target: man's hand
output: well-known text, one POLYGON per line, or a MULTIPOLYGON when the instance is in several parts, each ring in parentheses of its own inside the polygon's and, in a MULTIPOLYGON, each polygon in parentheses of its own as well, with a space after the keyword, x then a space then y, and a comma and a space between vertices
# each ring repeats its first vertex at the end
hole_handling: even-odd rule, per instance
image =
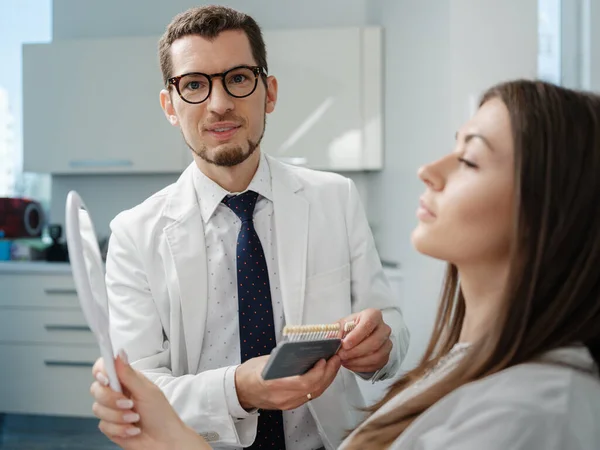
POLYGON ((349 370, 356 372, 374 372, 384 367, 389 360, 390 353, 392 349, 392 341, 390 340, 391 328, 383 321, 382 312, 377 309, 367 309, 358 313, 352 314, 341 321, 342 327, 346 322, 353 321, 356 323, 356 327, 343 339, 342 346, 338 354, 341 359, 342 366, 349 370))
POLYGON ((261 375, 269 356, 267 355, 249 360, 237 367, 235 374, 235 383, 240 405, 247 410, 257 408, 269 410, 289 410, 297 408, 311 399, 319 397, 329 386, 334 380, 341 365, 340 359, 336 354, 326 362, 322 359, 308 372, 304 375, 265 381, 261 375))

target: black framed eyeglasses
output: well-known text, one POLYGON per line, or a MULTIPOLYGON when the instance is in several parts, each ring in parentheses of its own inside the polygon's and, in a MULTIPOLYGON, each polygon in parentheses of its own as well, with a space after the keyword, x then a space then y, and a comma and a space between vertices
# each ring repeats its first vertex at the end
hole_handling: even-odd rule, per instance
POLYGON ((168 86, 174 85, 181 99, 190 104, 198 104, 207 100, 211 93, 212 89, 212 82, 213 78, 221 78, 224 89, 231 96, 237 98, 242 98, 250 96, 256 89, 259 77, 266 74, 264 68, 259 66, 237 66, 224 72, 215 74, 207 74, 196 72, 188 73, 174 77, 168 79, 168 86))

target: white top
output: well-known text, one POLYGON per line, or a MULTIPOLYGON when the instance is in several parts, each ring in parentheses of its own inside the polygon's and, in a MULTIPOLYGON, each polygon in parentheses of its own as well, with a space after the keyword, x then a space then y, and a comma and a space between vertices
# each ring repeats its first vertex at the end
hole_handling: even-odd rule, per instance
MULTIPOLYGON (((479 381, 468 384, 448 395, 420 415, 388 449, 394 450, 600 450, 600 379, 597 368, 588 350, 582 346, 556 350, 547 354, 543 362, 522 364, 505 370, 479 381), (557 362, 577 367, 576 369, 548 363, 557 362)), ((444 363, 428 378, 399 394, 373 415, 369 421, 397 407, 438 380, 452 368, 464 353, 464 348, 454 348, 448 361, 444 363)), ((345 448, 346 441, 341 445, 340 450, 345 448)))
MULTIPOLYGON (((240 406, 236 393, 234 376, 236 367, 240 364, 240 353, 236 262, 236 244, 241 222, 234 212, 221 201, 224 197, 232 194, 205 176, 197 167, 194 174, 194 184, 203 221, 207 253, 208 283, 208 302, 205 338, 200 356, 199 372, 229 366, 224 379, 224 386, 229 412, 234 419, 243 420, 251 415, 240 406)), ((276 341, 280 340, 284 324, 283 309, 278 271, 276 236, 273 214, 273 199, 269 166, 262 155, 258 169, 247 189, 259 193, 253 216, 255 228, 262 245, 268 267, 276 335, 276 341)), ((291 450, 310 450, 319 448, 323 445, 314 420, 306 405, 291 411, 285 411, 283 415, 286 438, 286 449, 291 450)))

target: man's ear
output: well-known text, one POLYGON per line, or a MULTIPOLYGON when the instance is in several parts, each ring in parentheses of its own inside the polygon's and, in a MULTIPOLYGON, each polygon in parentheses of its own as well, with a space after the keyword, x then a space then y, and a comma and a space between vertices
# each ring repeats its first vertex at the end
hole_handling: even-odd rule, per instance
POLYGON ((277 100, 278 88, 278 84, 277 79, 273 76, 269 76, 267 79, 266 107, 266 113, 270 113, 274 111, 277 100))
POLYGON ((174 126, 179 126, 179 121, 177 116, 175 110, 172 100, 170 91, 163 89, 160 93, 160 103, 165 115, 170 124, 174 126))

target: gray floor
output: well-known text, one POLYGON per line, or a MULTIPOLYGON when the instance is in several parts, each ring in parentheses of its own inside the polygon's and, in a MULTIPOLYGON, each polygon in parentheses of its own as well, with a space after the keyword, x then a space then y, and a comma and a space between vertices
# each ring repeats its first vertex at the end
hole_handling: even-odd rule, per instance
POLYGON ((70 418, 47 416, 0 415, 0 450, 113 450, 118 448, 107 439, 97 428, 99 422, 95 419, 70 418))

